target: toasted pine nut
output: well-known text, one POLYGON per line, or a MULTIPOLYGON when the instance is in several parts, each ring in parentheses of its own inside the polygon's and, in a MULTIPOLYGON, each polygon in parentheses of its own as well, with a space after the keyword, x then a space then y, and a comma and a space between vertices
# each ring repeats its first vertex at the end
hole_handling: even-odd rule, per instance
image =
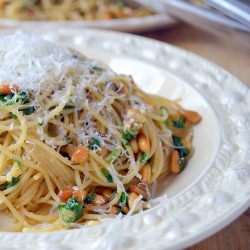
POLYGON ((187 110, 181 110, 178 112, 186 118, 184 119, 186 119, 193 124, 197 124, 201 121, 201 117, 198 112, 187 110))
POLYGON ((151 183, 151 179, 152 171, 150 165, 147 165, 143 166, 140 172, 140 173, 142 177, 141 182, 147 185, 149 185, 151 183))
POLYGON ((132 194, 131 192, 128 199, 128 203, 129 209, 131 209, 135 200, 137 199, 138 195, 136 193, 132 192, 132 194))
POLYGON ((151 148, 150 143, 146 136, 143 134, 139 134, 138 139, 138 143, 139 147, 142 152, 149 152, 151 148))
POLYGON ((106 12, 103 12, 100 17, 100 19, 105 20, 113 19, 112 18, 111 12, 110 14, 107 10, 106 12))
POLYGON ((124 94, 126 93, 126 89, 125 86, 122 86, 119 91, 119 93, 124 94))
POLYGON ((73 192, 73 198, 74 196, 77 200, 77 201, 81 202, 85 199, 86 195, 86 191, 83 191, 79 189, 74 191, 73 192))
POLYGON ((89 158, 89 153, 86 147, 81 145, 77 147, 76 148, 73 154, 72 155, 71 160, 73 164, 83 164, 87 162, 89 158))
POLYGON ((134 139, 132 139, 131 144, 131 148, 134 154, 138 153, 139 151, 139 147, 137 141, 134 139))
POLYGON ((72 197, 73 191, 71 187, 66 187, 68 188, 64 188, 61 192, 60 190, 58 197, 59 196, 60 201, 65 202, 67 202, 68 199, 72 197))
POLYGON ((113 192, 114 191, 110 188, 106 187, 96 187, 95 192, 98 194, 100 194, 106 197, 109 197, 113 192))
POLYGON ((129 191, 135 193, 139 195, 142 195, 144 199, 147 199, 148 197, 146 192, 142 189, 135 185, 130 185, 129 187, 129 191))
POLYGON ((96 194, 95 197, 95 198, 92 202, 93 205, 95 206, 99 206, 103 205, 107 202, 106 198, 100 195, 96 194))
POLYGON ((123 213, 127 214, 129 211, 129 210, 128 206, 125 206, 122 210, 123 213))
POLYGON ((109 196, 111 196, 113 192, 112 189, 106 188, 105 187, 102 193, 104 197, 109 198, 111 197, 109 196))
POLYGON ((0 93, 5 95, 10 94, 15 91, 15 92, 19 90, 19 86, 15 84, 11 85, 0 85, 0 93))
POLYGON ((105 157, 108 153, 108 151, 106 147, 102 146, 101 146, 100 150, 98 152, 100 156, 105 157))
POLYGON ((110 199, 111 196, 113 192, 112 189, 105 187, 97 187, 95 190, 95 192, 104 196, 105 198, 110 199))
POLYGON ((179 163, 179 154, 177 150, 174 150, 171 155, 170 160, 170 169, 172 173, 178 174, 181 170, 179 163))

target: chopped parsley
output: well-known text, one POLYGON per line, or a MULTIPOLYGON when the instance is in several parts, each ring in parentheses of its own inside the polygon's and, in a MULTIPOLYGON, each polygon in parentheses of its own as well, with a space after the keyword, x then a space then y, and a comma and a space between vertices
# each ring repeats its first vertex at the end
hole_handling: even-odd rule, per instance
POLYGON ((128 196, 123 192, 122 192, 120 200, 119 205, 121 208, 122 211, 126 205, 128 201, 128 196))
POLYGON ((101 145, 101 141, 99 137, 92 137, 92 138, 88 146, 89 149, 95 151, 99 149, 101 145))
POLYGON ((15 119, 13 120, 18 120, 18 117, 14 114, 11 112, 9 114, 11 118, 15 119))
POLYGON ((180 161, 179 159, 179 164, 182 170, 184 169, 186 163, 185 158, 186 157, 187 157, 190 152, 190 150, 188 148, 184 147, 181 141, 181 138, 176 136, 172 136, 173 143, 176 148, 177 152, 178 150, 180 161))
POLYGON ((66 138, 67 143, 71 143, 72 141, 72 137, 68 136, 66 138))
POLYGON ((0 185, 0 190, 3 191, 16 185, 19 181, 19 177, 12 177, 11 181, 7 181, 0 185))
POLYGON ((177 136, 172 136, 173 143, 175 147, 182 147, 181 138, 177 136))
POLYGON ((186 157, 189 153, 189 149, 185 147, 180 149, 179 150, 179 154, 181 158, 184 157, 186 157))
POLYGON ((111 153, 105 158, 105 161, 109 163, 114 160, 117 159, 120 153, 117 149, 113 149, 111 153))
POLYGON ((180 157, 179 162, 179 164, 181 171, 184 169, 186 162, 184 157, 180 157))
POLYGON ((150 157, 149 158, 149 153, 144 152, 141 157, 140 160, 141 163, 144 164, 148 161, 150 157))
POLYGON ((174 121, 172 122, 174 127, 179 128, 184 128, 185 126, 185 119, 182 115, 179 119, 180 120, 174 121))
POLYGON ((76 106, 70 103, 66 103, 63 109, 64 110, 70 109, 74 109, 75 107, 76 106))
POLYGON ((70 198, 66 203, 67 204, 59 205, 59 208, 61 212, 62 217, 64 222, 68 223, 72 223, 76 221, 82 217, 83 215, 83 210, 82 212, 83 206, 83 205, 74 198, 70 198))
POLYGON ((30 102, 29 94, 25 91, 18 91, 17 93, 4 95, 5 94, 0 94, 0 105, 2 105, 7 106, 17 104, 15 103, 25 104, 30 102))
POLYGON ((101 73, 106 69, 100 67, 96 65, 95 65, 91 67, 90 72, 91 74, 98 73, 100 74, 101 73))
POLYGON ((35 112, 35 107, 34 106, 30 106, 30 107, 19 109, 19 111, 22 111, 24 115, 28 115, 26 116, 30 115, 35 112))
POLYGON ((90 193, 92 194, 88 194, 84 200, 84 203, 91 204, 89 203, 93 203, 91 202, 95 200, 96 194, 94 193, 90 193))
POLYGON ((109 171, 107 169, 103 168, 101 170, 102 173, 105 177, 109 183, 113 183, 113 178, 109 171))
POLYGON ((22 104, 26 104, 30 102, 29 94, 25 91, 21 91, 17 92, 14 96, 15 100, 16 98, 16 103, 19 102, 22 104))
POLYGON ((138 132, 138 130, 136 129, 127 129, 123 131, 122 136, 122 141, 124 145, 129 145, 132 140, 133 139, 137 136, 138 132))
POLYGON ((6 102, 9 98, 10 100, 12 96, 10 95, 9 95, 0 94, 0 101, 2 102, 6 102))

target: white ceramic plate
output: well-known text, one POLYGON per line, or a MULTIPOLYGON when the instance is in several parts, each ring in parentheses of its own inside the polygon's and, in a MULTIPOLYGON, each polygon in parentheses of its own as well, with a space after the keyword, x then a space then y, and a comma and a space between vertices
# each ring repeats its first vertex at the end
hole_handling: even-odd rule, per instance
POLYGON ((186 168, 180 175, 166 179, 159 184, 158 191, 158 197, 164 197, 164 202, 141 214, 120 220, 115 219, 94 227, 86 227, 74 230, 40 234, 14 233, 0 233, 0 249, 96 249, 100 250, 113 249, 160 249, 180 249, 193 244, 209 236, 227 225, 247 209, 250 203, 250 159, 249 155, 250 143, 250 90, 231 75, 217 66, 195 55, 166 44, 136 36, 112 32, 92 30, 76 30, 66 31, 62 29, 52 33, 39 31, 46 38, 57 43, 72 47, 82 52, 88 56, 103 60, 109 64, 115 71, 132 75, 140 88, 148 92, 173 99, 181 98, 183 107, 195 110, 202 114, 203 120, 194 130, 194 144, 196 151, 186 168))

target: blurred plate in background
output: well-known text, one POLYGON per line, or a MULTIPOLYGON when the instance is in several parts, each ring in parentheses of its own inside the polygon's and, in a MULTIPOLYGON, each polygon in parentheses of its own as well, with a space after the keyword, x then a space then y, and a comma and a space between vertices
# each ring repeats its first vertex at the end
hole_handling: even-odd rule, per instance
MULTIPOLYGON (((131 1, 131 3, 135 2, 136 6, 139 6, 148 8, 154 12, 154 14, 143 16, 138 16, 122 18, 111 19, 105 20, 76 20, 59 20, 61 21, 53 20, 25 20, 3 19, 5 18, 0 19, 0 28, 17 29, 56 29, 62 26, 64 29, 81 28, 93 28, 110 29, 120 31, 135 32, 139 32, 152 30, 165 27, 171 26, 177 22, 172 18, 165 12, 165 8, 163 8, 163 4, 157 1, 141 0, 136 1, 131 1)), ((19 19, 19 17, 15 17, 15 19, 19 19)))

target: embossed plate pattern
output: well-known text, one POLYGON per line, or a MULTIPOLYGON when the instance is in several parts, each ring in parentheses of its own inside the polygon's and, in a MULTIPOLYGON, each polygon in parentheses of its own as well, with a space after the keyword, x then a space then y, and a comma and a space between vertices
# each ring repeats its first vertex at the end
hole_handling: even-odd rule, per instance
POLYGON ((76 30, 66 31, 62 29, 52 33, 40 31, 43 36, 55 42, 75 48, 89 55, 104 60, 114 68, 133 75, 141 88, 149 92, 155 92, 170 98, 183 97, 183 105, 203 112, 204 124, 195 129, 194 143, 197 150, 187 169, 162 191, 161 196, 165 193, 169 196, 164 202, 141 214, 120 220, 111 220, 97 226, 59 232, 31 234, 25 233, 0 233, 0 249, 80 249, 144 249, 178 249, 186 247, 209 236, 228 224, 243 212, 250 205, 250 156, 248 152, 250 148, 250 92, 248 88, 227 72, 208 61, 188 52, 160 42, 131 35, 119 33, 94 30, 76 30), (199 147, 203 150, 203 154, 199 154, 199 147), (212 139, 208 144, 209 134, 212 139), (182 88, 179 94, 177 92, 178 88, 182 88), (176 88, 171 90, 172 83, 176 88), (205 160, 208 154, 210 159, 205 160), (165 76, 168 81, 163 81, 165 76), (154 86, 149 86, 152 81, 154 86), (207 152, 203 148, 207 148, 207 152), (197 172, 197 176, 193 175, 197 172))

